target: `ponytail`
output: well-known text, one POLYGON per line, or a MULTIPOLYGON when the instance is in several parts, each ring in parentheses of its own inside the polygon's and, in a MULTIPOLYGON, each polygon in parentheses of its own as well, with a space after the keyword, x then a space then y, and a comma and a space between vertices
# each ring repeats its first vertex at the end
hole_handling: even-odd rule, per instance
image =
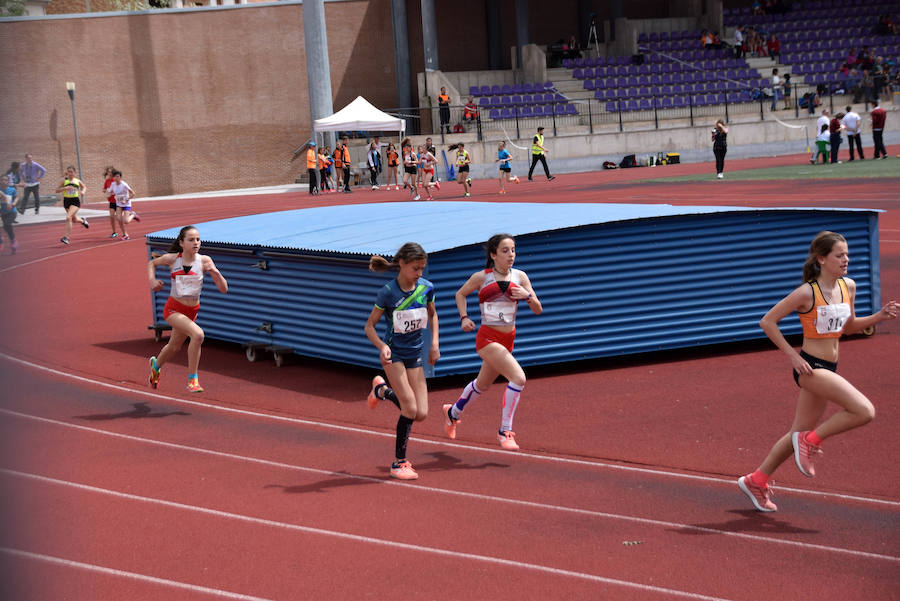
POLYGON ((406 263, 418 260, 427 260, 427 254, 419 244, 414 242, 407 242, 397 251, 390 262, 380 255, 374 255, 370 257, 369 267, 370 271, 377 272, 382 272, 394 268, 399 269, 401 260, 406 263))

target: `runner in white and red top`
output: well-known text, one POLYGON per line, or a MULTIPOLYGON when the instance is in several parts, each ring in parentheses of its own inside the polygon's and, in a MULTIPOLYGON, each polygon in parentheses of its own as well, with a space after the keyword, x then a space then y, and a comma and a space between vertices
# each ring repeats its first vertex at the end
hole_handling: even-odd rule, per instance
POLYGON ((475 323, 468 317, 466 297, 478 289, 481 314, 481 324, 476 337, 476 350, 483 361, 477 378, 467 385, 457 401, 443 406, 445 428, 449 437, 454 439, 461 414, 466 405, 487 390, 500 374, 508 380, 503 400, 501 423, 498 433, 498 441, 501 447, 508 450, 519 450, 513 429, 513 420, 526 380, 525 373, 512 354, 518 303, 524 300, 535 314, 542 314, 542 306, 533 289, 526 272, 513 268, 516 253, 514 240, 509 234, 498 234, 491 237, 486 246, 487 268, 474 273, 456 293, 456 301, 463 331, 470 332, 475 330, 475 323))
POLYGON ((190 392, 203 392, 198 380, 198 370, 201 348, 204 337, 203 331, 195 322, 199 309, 204 273, 209 273, 220 292, 227 293, 228 287, 227 282, 209 256, 200 254, 200 234, 194 226, 184 226, 166 254, 156 257, 149 262, 148 271, 151 289, 155 292, 163 289, 164 283, 156 277, 156 266, 166 266, 170 268, 171 293, 163 311, 163 317, 173 328, 168 342, 158 355, 150 358, 150 368, 149 383, 152 388, 157 388, 162 366, 178 352, 186 339, 190 338, 188 349, 188 382, 187 387, 190 392))

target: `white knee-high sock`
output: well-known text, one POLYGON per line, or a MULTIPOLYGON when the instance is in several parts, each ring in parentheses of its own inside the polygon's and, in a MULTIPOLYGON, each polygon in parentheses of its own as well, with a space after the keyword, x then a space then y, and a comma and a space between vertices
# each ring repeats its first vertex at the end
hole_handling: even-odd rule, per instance
POLYGON ((524 387, 518 387, 511 383, 505 389, 502 412, 501 431, 511 431, 515 412, 520 400, 521 393, 524 387))
POLYGON ((475 380, 473 380, 465 387, 459 398, 450 409, 451 415, 454 419, 459 419, 460 414, 468 403, 478 398, 483 393, 478 390, 475 384, 475 380))

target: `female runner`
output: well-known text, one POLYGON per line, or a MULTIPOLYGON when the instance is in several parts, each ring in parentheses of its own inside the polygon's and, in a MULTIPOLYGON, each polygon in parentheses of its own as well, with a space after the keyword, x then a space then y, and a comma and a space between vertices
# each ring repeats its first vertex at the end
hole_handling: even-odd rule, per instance
POLYGON ((395 459, 390 468, 391 477, 406 480, 418 479, 418 475, 406 457, 407 444, 413 422, 425 420, 428 410, 427 386, 421 352, 425 341, 424 329, 430 325, 429 363, 434 365, 440 356, 438 341, 438 321, 434 303, 435 294, 433 283, 421 277, 427 261, 427 255, 418 243, 408 242, 399 249, 390 263, 381 256, 371 256, 370 270, 378 272, 399 268, 399 275, 380 289, 365 326, 365 332, 368 338, 379 351, 380 360, 388 379, 389 388, 381 375, 375 377, 367 400, 370 408, 374 409, 380 400, 388 399, 402 411, 397 423, 395 459), (376 325, 383 315, 387 326, 383 341, 377 336, 376 325))
POLYGON ((456 427, 466 405, 487 390, 500 374, 509 381, 504 394, 501 423, 498 433, 498 440, 502 448, 512 450, 519 449, 512 427, 514 415, 526 380, 525 373, 512 354, 518 301, 525 301, 535 314, 541 314, 542 307, 525 272, 513 268, 516 253, 514 239, 509 234, 496 234, 489 239, 486 246, 486 269, 474 273, 456 293, 456 303, 460 316, 462 329, 467 332, 475 331, 475 323, 468 317, 466 297, 478 289, 481 312, 481 325, 476 336, 476 350, 483 361, 478 376, 466 386, 456 403, 443 405, 445 428, 450 439, 456 438, 456 427))
POLYGON ((151 260, 148 266, 150 286, 154 292, 161 290, 165 284, 156 278, 155 271, 157 266, 169 266, 172 285, 170 296, 163 309, 163 317, 173 328, 168 342, 158 355, 150 358, 149 384, 153 389, 157 388, 162 367, 182 346, 186 338, 190 338, 188 349, 188 368, 189 372, 187 388, 190 392, 204 392, 198 381, 198 369, 204 332, 195 322, 200 306, 199 300, 202 288, 204 273, 209 273, 220 292, 227 293, 228 284, 210 257, 199 253, 201 242, 198 230, 193 226, 186 226, 181 229, 177 238, 165 254, 151 260))
POLYGON ((66 245, 70 244, 69 236, 71 232, 72 223, 79 222, 85 229, 90 227, 86 218, 76 217, 81 205, 81 201, 86 191, 86 187, 82 181, 75 176, 75 167, 70 165, 66 169, 66 175, 56 190, 57 193, 62 193, 64 208, 66 212, 65 235, 59 240, 66 245))
POLYGON ((856 317, 854 310, 856 283, 846 276, 849 259, 848 246, 844 237, 837 233, 825 231, 817 235, 810 245, 809 255, 803 267, 804 283, 775 305, 761 320, 760 326, 777 347, 787 354, 793 368, 793 377, 800 389, 793 423, 789 431, 776 442, 763 462, 756 471, 740 478, 737 483, 759 511, 771 512, 778 508, 771 500, 770 477, 779 466, 792 455, 800 472, 809 478, 815 475, 815 461, 822 453, 820 446, 826 438, 866 424, 874 418, 874 406, 863 394, 836 372, 838 357, 838 342, 841 335, 858 332, 885 320, 895 318, 900 310, 900 304, 891 300, 878 312, 864 318, 856 317), (799 314, 803 331, 803 340, 800 352, 796 352, 780 331, 778 322, 795 311, 799 314), (834 402, 840 409, 817 426, 827 407, 829 401, 834 402))
POLYGON ((404 165, 404 188, 409 187, 410 200, 419 201, 420 197, 418 193, 417 182, 417 172, 418 158, 412 147, 410 140, 407 137, 402 143, 402 150, 404 165))

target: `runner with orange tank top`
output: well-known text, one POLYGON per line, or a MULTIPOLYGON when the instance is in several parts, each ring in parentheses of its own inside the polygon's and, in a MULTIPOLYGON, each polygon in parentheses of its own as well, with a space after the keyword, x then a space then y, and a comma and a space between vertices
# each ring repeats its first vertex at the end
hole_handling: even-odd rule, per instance
POLYGON ((389 143, 386 153, 387 157, 387 189, 391 189, 391 182, 393 181, 394 190, 399 190, 398 170, 399 164, 399 154, 393 144, 394 143, 389 143))
POLYGON ((766 335, 788 356, 793 369, 793 377, 800 390, 792 426, 774 445, 758 469, 738 479, 738 485, 760 512, 772 512, 778 509, 771 499, 770 477, 782 463, 792 456, 799 471, 807 477, 814 477, 816 460, 822 455, 821 442, 830 437, 864 425, 873 419, 875 412, 872 402, 837 372, 838 346, 841 335, 859 332, 882 321, 895 318, 900 310, 897 300, 888 302, 878 312, 866 317, 856 317, 854 309, 856 283, 846 276, 849 262, 849 250, 845 238, 838 233, 827 231, 820 233, 811 243, 808 257, 803 267, 804 283, 770 309, 759 323, 766 335), (780 331, 778 323, 796 311, 802 323, 803 338, 800 353, 795 350, 780 331), (820 423, 830 400, 837 405, 838 410, 820 423))

